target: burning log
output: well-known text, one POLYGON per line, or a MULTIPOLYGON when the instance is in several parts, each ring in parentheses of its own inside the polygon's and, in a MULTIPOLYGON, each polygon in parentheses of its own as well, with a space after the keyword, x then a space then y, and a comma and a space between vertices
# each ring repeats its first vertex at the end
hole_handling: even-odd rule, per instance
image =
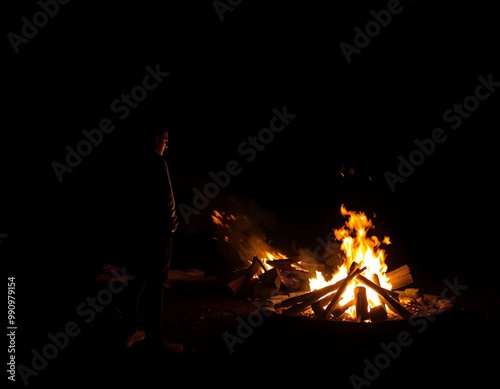
POLYGON ((342 280, 334 284, 319 289, 296 296, 291 297, 275 304, 275 308, 285 308, 290 307, 297 304, 301 304, 305 303, 306 307, 314 303, 319 300, 324 296, 328 294, 336 291, 342 282, 342 280))
POLYGON ((376 285, 380 287, 388 294, 395 299, 398 300, 400 295, 400 292, 398 292, 386 289, 381 287, 381 286, 378 275, 377 274, 373 274, 372 277, 372 282, 376 284, 376 285))
MULTIPOLYGON (((297 315, 309 308, 308 307, 317 302, 319 303, 321 301, 320 305, 322 308, 325 304, 325 298, 321 298, 325 296, 325 289, 327 294, 333 293, 330 289, 336 289, 338 287, 332 288, 338 284, 333 284, 335 285, 330 285, 330 288, 326 287, 319 290, 313 292, 307 293, 308 297, 301 302, 297 302, 293 304, 287 309, 282 312, 284 315, 291 316, 297 315), (323 291, 323 294, 315 293, 315 292, 323 291)), ((295 296, 298 297, 303 297, 301 296, 295 296)), ((326 299, 328 299, 328 295, 326 299)))
POLYGON ((350 269, 349 273, 347 277, 345 277, 331 301, 323 313, 320 318, 324 319, 329 317, 340 301, 342 296, 350 282, 357 276, 361 274, 367 268, 365 267, 359 269, 359 263, 353 262, 350 269))
POLYGON ((280 268, 278 269, 282 285, 289 291, 297 291, 302 290, 307 291, 309 290, 309 286, 308 282, 309 278, 309 273, 294 268, 290 266, 288 267, 280 268))
MULTIPOLYGON (((383 321, 387 320, 388 316, 385 306, 379 297, 378 300, 379 304, 374 307, 370 309, 369 316, 370 314, 370 320, 373 322, 383 321)), ((378 274, 374 273, 372 276, 372 280, 376 285, 380 287, 380 282, 378 274)), ((392 297, 399 298, 399 295, 398 297, 394 296, 387 291, 392 297)))
POLYGON ((296 257, 290 258, 291 257, 283 259, 267 260, 266 263, 267 265, 278 268, 278 270, 290 269, 294 269, 306 274, 314 273, 314 271, 318 271, 319 269, 324 268, 324 264, 318 264, 317 262, 311 263, 304 261, 299 257, 296 257))
POLYGON ((281 280, 280 275, 278 269, 274 268, 272 268, 259 275, 259 278, 263 286, 272 288, 279 289, 281 284, 281 280))
POLYGON ((318 316, 322 314, 324 310, 323 305, 324 307, 324 305, 321 300, 319 300, 310 305, 314 313, 318 316))
POLYGON ((357 322, 363 322, 368 319, 369 319, 368 304, 367 296, 366 292, 366 288, 362 286, 356 286, 354 290, 354 303, 356 311, 355 313, 357 322))
POLYGON ((252 263, 247 269, 244 274, 231 281, 227 284, 232 291, 234 295, 235 295, 242 291, 249 283, 252 278, 258 273, 260 269, 266 270, 265 266, 257 256, 254 256, 252 263))
POLYGON ((385 303, 390 306, 393 311, 398 314, 404 319, 408 319, 411 315, 409 311, 391 296, 387 291, 365 277, 360 275, 355 278, 365 285, 371 288, 376 292, 384 299, 385 303))
POLYGON ((282 259, 270 260, 266 261, 267 264, 274 267, 289 266, 293 264, 297 264, 299 261, 298 259, 290 258, 285 258, 287 259, 282 259))
POLYGON ((393 290, 399 289, 409 285, 413 283, 413 279, 411 274, 410 269, 406 264, 394 270, 386 273, 386 274, 390 281, 393 290))
POLYGON ((287 289, 291 291, 304 290, 307 286, 307 282, 309 278, 309 271, 303 269, 298 265, 299 259, 287 258, 289 259, 267 260, 266 264, 275 268, 279 275, 280 279, 280 283, 287 289))
POLYGON ((369 319, 373 322, 387 320, 388 316, 385 306, 386 304, 396 313, 404 319, 408 319, 412 314, 405 307, 400 304, 398 299, 399 294, 381 287, 377 274, 372 275, 373 282, 360 274, 366 270, 366 266, 360 269, 358 263, 353 262, 348 276, 332 285, 300 295, 292 297, 275 304, 273 308, 288 308, 282 311, 282 314, 289 316, 297 315, 311 307, 318 318, 325 319, 331 316, 338 318, 344 314, 347 309, 354 305, 356 308, 356 321, 361 322, 369 319), (356 286, 353 299, 341 307, 337 307, 347 287, 354 279, 359 282, 372 289, 381 297, 380 304, 369 310, 366 288, 362 286, 356 286))
POLYGON ((332 316, 336 318, 340 318, 349 308, 355 305, 355 301, 356 300, 352 299, 350 301, 345 304, 341 307, 338 307, 333 311, 332 316))
MULTIPOLYGON (((310 305, 317 317, 318 317, 324 313, 324 306, 327 305, 327 302, 330 301, 330 296, 327 296, 310 305)), ((355 302, 353 298, 351 300, 340 307, 338 307, 333 311, 332 316, 338 319, 351 307, 354 306, 355 302)))
MULTIPOLYGON (((328 292, 311 304, 308 304, 308 300, 304 306, 303 303, 299 304, 300 308, 297 307, 297 310, 291 310, 288 314, 293 314, 300 313, 304 310, 310 305, 313 311, 317 317, 324 313, 324 308, 330 300, 330 295, 331 291, 326 291, 328 292)), ((353 301, 346 304, 341 308, 340 308, 338 313, 333 315, 337 317, 344 313, 346 309, 353 305, 353 301)), ((335 291, 342 282, 342 280, 329 287, 336 286, 335 291)), ((330 288, 327 288, 320 289, 325 290, 330 288)), ((316 296, 310 296, 316 298, 316 296)))

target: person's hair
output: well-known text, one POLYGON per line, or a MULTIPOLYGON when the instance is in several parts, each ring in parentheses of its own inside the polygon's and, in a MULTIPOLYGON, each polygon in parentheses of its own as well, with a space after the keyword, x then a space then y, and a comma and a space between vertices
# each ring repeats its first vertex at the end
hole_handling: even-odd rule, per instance
POLYGON ((166 132, 170 130, 164 126, 154 126, 149 130, 148 135, 151 140, 154 140, 155 137, 163 135, 166 132))
POLYGON ((133 143, 134 149, 137 150, 150 151, 154 145, 155 137, 161 137, 166 132, 172 133, 171 132, 175 131, 176 123, 176 118, 171 113, 167 113, 154 111, 147 111, 146 111, 132 119, 133 123, 132 127, 135 133, 133 143))

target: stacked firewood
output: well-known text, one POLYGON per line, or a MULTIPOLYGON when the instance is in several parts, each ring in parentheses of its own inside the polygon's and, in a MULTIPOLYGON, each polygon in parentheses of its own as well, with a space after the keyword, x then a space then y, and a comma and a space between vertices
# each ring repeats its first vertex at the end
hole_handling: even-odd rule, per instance
POLYGON ((347 276, 343 279, 335 283, 322 288, 288 297, 284 296, 274 296, 273 301, 274 311, 285 316, 304 316, 317 319, 346 321, 369 322, 378 322, 388 320, 408 319, 413 315, 431 315, 452 308, 451 303, 436 296, 425 294, 418 288, 402 288, 413 283, 409 267, 405 265, 386 274, 394 288, 391 291, 380 286, 378 276, 374 275, 371 281, 361 274, 367 269, 354 261, 347 276), (354 292, 354 298, 340 306, 341 300, 347 287, 353 282, 355 283, 354 292), (369 308, 367 297, 367 289, 375 291, 379 297, 380 304, 369 308), (355 307, 353 316, 347 312, 350 307, 355 307))
POLYGON ((433 314, 453 307, 450 302, 433 295, 425 294, 418 288, 411 287, 414 282, 408 265, 404 265, 386 273, 392 287, 391 291, 382 287, 376 274, 369 279, 362 274, 367 269, 354 261, 346 277, 336 283, 311 291, 309 285, 309 271, 300 268, 296 259, 282 259, 264 262, 255 255, 251 264, 227 284, 234 296, 245 293, 255 299, 269 301, 273 311, 284 316, 304 316, 317 319, 365 322, 378 322, 388 320, 408 319, 413 315, 433 314), (374 290, 379 298, 379 305, 369 306, 367 295, 368 290, 374 290), (350 301, 341 303, 345 291, 354 282, 354 296, 350 301))
POLYGON ((411 316, 411 312, 406 309, 399 301, 398 294, 392 291, 382 288, 379 283, 377 276, 372 280, 368 279, 361 274, 366 270, 366 267, 361 267, 357 262, 353 262, 350 268, 348 275, 343 279, 335 283, 314 291, 288 298, 276 303, 274 307, 279 313, 289 316, 295 316, 300 314, 307 310, 312 309, 317 319, 340 319, 347 309, 354 306, 356 314, 356 321, 363 322, 367 320, 374 321, 380 321, 388 319, 387 307, 402 318, 407 319, 411 316), (380 296, 382 303, 379 305, 369 309, 366 288, 370 288, 376 292, 380 296), (357 282, 354 291, 354 298, 350 301, 340 306, 340 302, 347 288, 352 282, 357 282))
POLYGON ((307 291, 309 287, 309 272, 296 266, 297 261, 293 259, 284 259, 265 262, 268 266, 264 265, 264 262, 256 256, 254 256, 250 265, 239 272, 227 285, 233 295, 249 295, 253 298, 262 300, 274 295, 281 291, 288 293, 292 293, 298 291, 307 291))

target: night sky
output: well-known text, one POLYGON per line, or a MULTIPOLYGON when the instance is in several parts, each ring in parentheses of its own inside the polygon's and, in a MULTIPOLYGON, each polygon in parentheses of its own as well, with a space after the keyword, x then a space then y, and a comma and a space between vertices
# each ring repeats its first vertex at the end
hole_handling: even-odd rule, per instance
MULTIPOLYGON (((27 294, 58 289, 61 282, 77 289, 95 270, 95 265, 112 257, 117 214, 126 214, 131 196, 121 186, 139 134, 151 125, 170 127, 169 167, 178 205, 193 207, 196 190, 203 192, 215 175, 231 179, 197 214, 182 219, 175 240, 173 267, 213 269, 225 255, 214 241, 213 209, 248 216, 277 250, 294 255, 294 247, 313 247, 345 221, 340 214, 340 204, 374 218, 375 234, 391 236, 390 264, 410 264, 416 277, 430 274, 438 280, 457 277, 472 285, 492 280, 498 267, 497 240, 497 147, 494 137, 499 127, 500 68, 498 64, 498 20, 490 5, 424 2, 404 0, 400 2, 342 2, 331 5, 322 2, 244 1, 228 10, 216 10, 213 2, 122 2, 70 2, 60 6, 56 15, 39 21, 42 25, 32 38, 19 42, 23 26, 41 7, 36 1, 26 1, 9 10, 4 28, 4 128, 2 132, 2 199, 0 211, 1 256, 27 294), (59 182, 52 163, 65 163, 68 146, 75 148, 85 137, 83 131, 99 128, 102 119, 114 128, 59 182), (145 75, 156 73, 156 80, 148 78, 150 91, 142 87, 145 75), (122 97, 134 92, 137 99, 127 104, 122 97), (412 156, 415 166, 399 167, 412 156), (278 133, 268 129, 287 121, 278 133), (366 27, 372 36, 362 35, 366 27)), ((123 244, 135 235, 132 229, 123 244)))

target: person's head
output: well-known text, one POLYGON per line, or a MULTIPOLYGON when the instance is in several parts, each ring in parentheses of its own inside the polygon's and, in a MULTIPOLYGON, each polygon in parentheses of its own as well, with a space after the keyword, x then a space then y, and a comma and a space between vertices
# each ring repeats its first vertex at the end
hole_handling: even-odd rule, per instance
POLYGON ((165 151, 168 147, 169 137, 169 131, 163 128, 162 129, 158 129, 157 131, 152 132, 152 136, 151 138, 153 151, 160 155, 163 155, 165 151))

